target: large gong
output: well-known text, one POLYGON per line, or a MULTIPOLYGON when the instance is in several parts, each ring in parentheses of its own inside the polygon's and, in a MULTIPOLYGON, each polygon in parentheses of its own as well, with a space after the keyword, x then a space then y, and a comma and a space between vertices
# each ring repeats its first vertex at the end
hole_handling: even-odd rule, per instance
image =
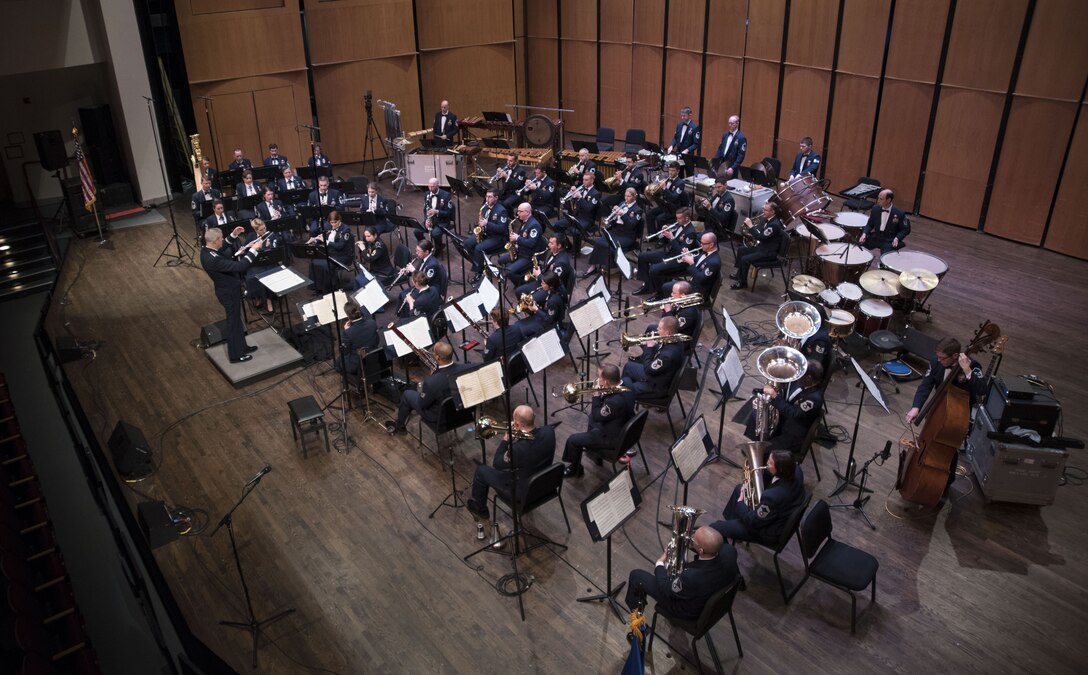
POLYGON ((524 133, 525 141, 528 147, 551 147, 555 139, 555 128, 551 121, 547 116, 536 114, 526 118, 524 125, 524 133))

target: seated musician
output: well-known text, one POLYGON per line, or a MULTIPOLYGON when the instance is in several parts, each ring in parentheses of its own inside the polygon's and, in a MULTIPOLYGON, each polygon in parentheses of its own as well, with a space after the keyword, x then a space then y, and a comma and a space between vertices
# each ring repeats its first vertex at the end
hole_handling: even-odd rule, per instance
POLYGON ((696 556, 694 560, 685 562, 683 569, 679 576, 679 590, 675 590, 666 566, 667 549, 659 558, 652 573, 644 570, 632 570, 629 575, 625 603, 630 610, 645 608, 647 596, 654 599, 658 607, 669 616, 680 620, 697 621, 712 595, 738 581, 739 573, 736 548, 724 541, 722 536, 710 526, 701 526, 692 535, 691 550, 696 556))
POLYGON ((209 228, 221 228, 231 221, 225 210, 224 202, 220 199, 213 200, 212 214, 203 220, 202 227, 203 233, 206 233, 209 228))
POLYGON ((443 401, 450 396, 453 383, 451 378, 464 369, 453 361, 453 348, 445 342, 436 342, 432 350, 438 366, 434 372, 422 380, 418 389, 410 388, 401 393, 396 422, 385 422, 386 431, 391 434, 405 433, 408 420, 414 410, 423 420, 432 425, 437 423, 443 401))
MULTIPOLYGON (((766 451, 783 450, 800 454, 807 433, 812 424, 821 418, 824 396, 821 386, 824 372, 818 361, 809 359, 805 374, 796 385, 792 383, 779 391, 771 384, 764 384, 762 393, 772 397, 770 404, 778 413, 778 423, 776 428, 767 430, 765 439, 770 443, 766 451)), ((760 440, 756 427, 756 410, 761 403, 759 397, 752 397, 752 410, 745 428, 745 436, 754 441, 760 440)))
MULTIPOLYGON (((379 339, 376 322, 368 311, 360 308, 353 302, 347 302, 343 307, 345 320, 341 334, 341 345, 344 369, 348 376, 352 378, 358 378, 361 374, 361 356, 379 347, 379 339), (360 350, 365 353, 360 355, 360 350)), ((340 360, 336 361, 335 368, 340 371, 340 360)))
POLYGON ((650 210, 647 219, 647 229, 651 235, 673 220, 673 214, 680 208, 688 205, 688 196, 684 188, 684 180, 680 175, 680 167, 678 163, 674 162, 669 164, 667 177, 663 178, 660 182, 663 186, 659 196, 657 205, 650 210))
MULTIPOLYGON (((637 201, 637 191, 632 187, 626 189, 623 205, 614 207, 607 221, 607 230, 623 252, 632 249, 641 236, 642 222, 642 210, 637 201)), ((590 265, 581 277, 587 278, 610 265, 616 253, 606 236, 601 236, 594 242, 593 251, 589 258, 590 265)))
POLYGON ((662 272, 660 267, 656 266, 651 267, 650 272, 651 285, 658 283, 661 289, 658 297, 664 297, 670 294, 673 282, 661 283, 665 278, 681 276, 686 276, 691 282, 691 287, 705 298, 708 298, 721 273, 721 262, 717 244, 717 236, 712 232, 704 232, 700 237, 699 250, 682 257, 679 262, 685 264, 685 268, 676 272, 662 272))
POLYGON ((216 168, 212 167, 210 161, 206 158, 202 158, 202 177, 207 178, 212 182, 212 186, 217 190, 221 190, 222 188, 219 177, 219 172, 216 168))
MULTIPOLYGON (((594 389, 587 431, 571 434, 566 442, 562 459, 568 464, 563 475, 570 478, 580 477, 585 473, 581 462, 583 452, 587 450, 598 452, 614 447, 626 424, 635 415, 635 404, 633 392, 627 391, 608 391, 620 386, 621 380, 620 369, 614 364, 605 364, 599 370, 594 389)), ((597 463, 601 464, 601 457, 595 456, 597 463)))
POLYGON ((390 202, 381 195, 376 183, 370 182, 367 186, 367 195, 361 198, 360 207, 360 212, 368 212, 374 215, 376 231, 380 234, 393 232, 396 228, 387 216, 396 208, 390 202))
MULTIPOLYGON (((318 180, 318 185, 317 189, 310 192, 307 202, 309 206, 316 207, 323 213, 330 209, 335 209, 340 207, 342 203, 342 195, 340 191, 334 188, 330 188, 330 183, 329 178, 325 176, 321 176, 318 180)), ((310 225, 312 235, 319 225, 315 222, 310 225)))
POLYGON ((240 148, 235 148, 233 151, 233 161, 228 166, 228 171, 245 170, 252 170, 252 162, 244 156, 243 150, 240 148))
POLYGON ((412 288, 403 290, 400 297, 400 303, 397 314, 398 318, 405 318, 423 316, 430 318, 438 311, 441 306, 442 299, 437 288, 431 285, 431 281, 423 270, 412 273, 412 288))
POLYGON ((684 272, 688 267, 679 259, 688 251, 695 251, 700 245, 700 239, 691 220, 691 209, 682 208, 676 212, 676 222, 663 229, 660 235, 665 241, 664 249, 640 252, 637 259, 636 275, 644 283, 633 292, 638 295, 655 294, 661 292, 660 284, 664 278, 671 278, 684 272))
POLYGON ((815 333, 804 340, 798 350, 808 359, 814 360, 820 364, 824 376, 828 374, 832 365, 833 347, 829 333, 826 312, 821 305, 814 304, 822 319, 820 327, 815 333))
POLYGON ((740 116, 733 115, 729 117, 727 130, 723 135, 718 149, 712 159, 711 164, 719 174, 728 180, 736 177, 738 168, 743 163, 747 149, 747 140, 744 134, 739 130, 740 116))
POLYGON ((279 192, 304 189, 306 185, 304 181, 296 175, 292 167, 284 166, 282 172, 282 178, 277 180, 277 188, 279 192))
POLYGON ((539 164, 534 167, 534 175, 526 184, 523 189, 531 189, 529 202, 533 211, 539 211, 549 218, 553 218, 556 214, 556 183, 547 173, 544 164, 539 164))
POLYGON ((535 256, 530 280, 516 288, 516 295, 520 297, 525 294, 531 294, 538 305, 543 305, 545 296, 540 281, 543 272, 553 272, 558 276, 560 281, 561 293, 566 297, 570 296, 573 268, 569 252, 570 245, 565 235, 559 234, 549 237, 546 252, 535 256), (543 263, 539 264, 542 257, 543 263))
POLYGON ((735 281, 731 286, 732 290, 746 288, 749 269, 752 264, 757 263, 772 262, 777 259, 782 243, 782 238, 789 236, 777 215, 773 204, 768 201, 762 206, 762 216, 754 222, 750 219, 745 220, 745 234, 746 244, 737 249, 736 258, 736 269, 729 277, 735 281))
POLYGON ((799 151, 796 156, 789 175, 790 180, 802 175, 814 175, 819 168, 820 164, 820 155, 813 150, 813 138, 805 136, 799 143, 799 151))
POLYGON ((878 195, 877 202, 870 211, 869 216, 858 242, 867 249, 880 249, 882 254, 887 254, 902 247, 904 238, 911 232, 910 223, 904 212, 893 204, 894 194, 891 189, 884 189, 878 195))
MULTIPOLYGON (((627 361, 623 370, 623 384, 632 389, 638 399, 650 399, 663 397, 667 394, 673 378, 678 370, 684 366, 686 356, 684 344, 680 342, 661 343, 660 341, 651 340, 642 342, 643 351, 641 357, 627 361)), ((676 336, 679 328, 677 319, 673 317, 663 317, 658 321, 657 332, 660 337, 676 336)))
MULTIPOLYGON (((391 261, 388 249, 385 244, 380 238, 377 229, 373 226, 367 226, 363 232, 363 240, 356 243, 358 251, 358 259, 367 270, 371 276, 384 286, 389 285, 392 281, 396 274, 391 261)), ((352 291, 356 291, 366 284, 367 277, 361 273, 354 278, 352 291)))
POLYGON ((416 243, 414 259, 398 271, 398 277, 402 280, 408 279, 411 274, 420 271, 429 279, 429 283, 438 287, 441 294, 440 284, 445 280, 444 270, 436 257, 433 253, 434 247, 431 241, 423 240, 416 243))
POLYGON ((475 233, 465 238, 463 244, 472 261, 472 271, 474 275, 469 284, 478 284, 482 279, 487 257, 501 250, 509 240, 510 230, 510 217, 503 204, 498 203, 498 189, 492 188, 486 192, 485 202, 481 209, 475 230, 479 230, 480 235, 479 239, 475 233))
POLYGON ((256 205, 256 211, 257 217, 265 221, 272 221, 289 215, 287 207, 277 198, 275 193, 271 187, 264 187, 262 194, 263 200, 256 205))
POLYGON ((644 171, 637 166, 637 156, 632 154, 625 157, 625 167, 619 174, 619 183, 615 193, 603 199, 603 206, 610 212, 617 206, 624 202, 626 198, 626 191, 630 188, 634 188, 637 194, 642 194, 645 187, 645 180, 644 171))
POLYGON ((762 493, 756 501, 754 495, 750 495, 755 503, 754 509, 749 503, 749 486, 744 483, 737 485, 723 511, 723 519, 709 525, 719 532, 724 539, 736 541, 753 541, 773 548, 777 546, 786 522, 794 511, 803 505, 805 497, 802 469, 795 461, 791 452, 784 450, 773 451, 767 461, 767 470, 773 478, 769 484, 764 481, 762 493))
POLYGON ((727 190, 727 186, 724 179, 719 178, 715 182, 711 197, 697 197, 695 201, 699 212, 705 219, 705 230, 713 232, 717 235, 719 240, 732 237, 733 231, 726 231, 731 222, 731 218, 735 207, 734 197, 727 190))
POLYGON ((594 232, 600 199, 600 193, 594 186, 595 173, 591 172, 582 173, 580 184, 573 186, 562 201, 563 211, 578 224, 574 226, 564 214, 553 223, 552 228, 557 232, 568 234, 573 239, 575 248, 579 248, 582 236, 594 232))
POLYGON ((535 474, 551 465, 555 454, 555 430, 549 425, 536 426, 534 409, 524 404, 514 409, 510 425, 514 433, 507 432, 495 451, 492 466, 481 465, 476 467, 471 488, 471 498, 467 500, 466 507, 476 518, 486 520, 489 515, 487 504, 488 493, 491 488, 507 499, 513 498, 514 482, 516 478, 517 497, 524 496, 529 486, 529 479, 535 474))
POLYGON ((443 100, 440 105, 440 109, 435 116, 432 132, 432 140, 436 148, 447 148, 454 145, 454 140, 458 132, 457 119, 456 115, 451 112, 449 108, 449 101, 443 100))
POLYGON ((281 167, 289 166, 290 162, 286 156, 279 153, 279 149, 277 143, 270 143, 268 146, 269 155, 263 159, 263 166, 272 166, 281 167))
POLYGON ((331 160, 323 153, 323 149, 321 145, 315 143, 313 146, 313 154, 308 160, 308 164, 311 168, 324 167, 331 169, 332 165, 331 160))
MULTIPOLYGON (((235 196, 239 198, 256 196, 261 194, 262 188, 254 179, 252 171, 248 169, 242 172, 242 181, 235 186, 235 196)), ((238 208, 238 215, 240 219, 251 219, 257 216, 254 208, 238 208)))
MULTIPOLYGON (((935 355, 930 361, 928 370, 917 388, 912 405, 905 418, 909 425, 919 415, 931 392, 938 388, 949 377, 953 378, 951 385, 968 392, 970 405, 972 410, 986 393, 986 381, 981 365, 962 351, 959 341, 949 336, 938 341, 935 348, 935 355)), ((952 453, 947 484, 937 507, 943 506, 947 498, 952 484, 955 480, 958 463, 958 453, 952 453)))
POLYGON ((196 226, 197 224, 198 234, 203 234, 203 229, 200 227, 201 223, 201 203, 206 202, 211 202, 222 197, 220 191, 212 187, 212 183, 211 179, 207 177, 202 177, 201 190, 194 193, 191 202, 191 208, 193 215, 196 226))
POLYGON ((538 303, 534 300, 528 309, 529 315, 516 324, 516 332, 524 341, 538 336, 550 330, 557 325, 564 319, 566 312, 566 298, 562 292, 558 275, 553 272, 546 272, 541 275, 540 283, 545 295, 543 303, 538 303))
POLYGON ((428 234, 434 243, 436 250, 441 251, 444 233, 442 228, 449 228, 453 215, 452 195, 446 190, 440 189, 438 178, 431 177, 428 182, 428 190, 424 196, 424 218, 423 227, 416 229, 414 233, 417 241, 422 241, 428 234))
MULTIPOLYGON (((699 325, 699 316, 703 309, 698 305, 691 305, 682 307, 672 304, 664 304, 662 317, 675 317, 678 325, 678 332, 693 338, 692 342, 684 343, 691 349, 694 345, 695 332, 699 325)), ((670 298, 677 299, 692 293, 691 284, 684 279, 671 284, 670 298)), ((656 330, 656 326, 647 326, 646 331, 656 330)))
MULTIPOLYGON (((264 284, 260 283, 258 276, 278 266, 278 262, 270 265, 251 265, 246 271, 245 283, 246 283, 247 296, 253 303, 255 309, 263 308, 268 312, 273 312, 273 300, 275 296, 264 284)), ((253 231, 246 236, 246 243, 249 244, 258 238, 265 238, 261 250, 265 252, 282 248, 284 244, 282 236, 279 232, 270 232, 265 222, 258 217, 250 221, 253 231)))
POLYGON ((338 288, 341 271, 353 273, 353 260, 355 244, 355 237, 348 225, 342 221, 339 213, 334 210, 328 214, 326 230, 310 238, 308 244, 324 245, 327 251, 329 260, 319 257, 311 260, 310 275, 314 282, 315 291, 319 293, 328 293, 338 288))
POLYGON ((483 362, 489 362, 504 357, 508 357, 516 351, 524 341, 518 329, 509 321, 509 315, 503 312, 500 307, 496 306, 490 312, 492 327, 485 341, 483 352, 483 362))
POLYGON ((499 264, 506 267, 506 274, 508 278, 517 278, 530 270, 533 262, 533 254, 544 249, 543 228, 532 214, 530 205, 524 202, 518 206, 516 215, 518 221, 513 224, 517 230, 508 234, 507 241, 517 243, 516 258, 512 259, 509 252, 503 253, 499 258, 499 264))
POLYGON ((516 154, 511 153, 506 156, 506 164, 496 171, 496 175, 504 181, 503 187, 498 199, 508 213, 516 208, 516 206, 524 200, 520 193, 526 182, 526 169, 518 163, 516 154))
POLYGON ((596 178, 597 166, 595 161, 590 158, 589 150, 584 147, 577 152, 577 160, 573 166, 568 170, 568 175, 579 180, 586 172, 590 172, 596 178))

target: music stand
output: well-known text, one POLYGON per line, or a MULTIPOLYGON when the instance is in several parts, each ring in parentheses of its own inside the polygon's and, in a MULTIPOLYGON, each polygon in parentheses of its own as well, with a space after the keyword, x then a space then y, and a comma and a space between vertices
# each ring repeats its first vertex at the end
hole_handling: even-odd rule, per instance
MULTIPOLYGON (((581 380, 589 380, 590 359, 600 357, 600 353, 590 354, 588 338, 596 334, 599 329, 613 320, 605 295, 594 295, 571 307, 568 313, 569 318, 579 338, 579 342, 583 349, 583 357, 579 357, 583 362, 582 370, 578 371, 581 380)), ((584 409, 585 401, 558 409, 557 412, 575 407, 584 409)))
POLYGON ((277 297, 277 312, 281 317, 281 325, 286 325, 288 337, 292 335, 293 321, 287 307, 287 294, 312 284, 311 280, 302 276, 282 263, 276 267, 260 273, 256 277, 261 284, 277 297))
MULTIPOLYGON (((465 334, 467 329, 470 325, 479 332, 482 338, 486 340, 487 334, 480 326, 481 322, 485 321, 486 316, 482 310, 482 304, 476 292, 470 292, 458 298, 451 298, 443 308, 443 313, 449 323, 451 329, 455 332, 461 332, 462 347, 463 352, 471 348, 465 334)), ((467 364, 467 353, 465 359, 467 364)))
POLYGON ((543 385, 544 399, 543 412, 544 418, 548 418, 548 400, 547 367, 562 359, 565 355, 558 333, 558 328, 554 327, 548 331, 524 343, 521 348, 522 353, 530 370, 534 373, 543 373, 543 385))
POLYGON ((296 175, 301 179, 311 181, 311 185, 316 187, 316 182, 319 177, 323 176, 331 179, 332 175, 332 168, 327 166, 305 166, 297 168, 296 175))
POLYGON ((860 422, 861 413, 867 391, 887 413, 889 411, 878 386, 852 356, 851 362, 858 377, 861 390, 858 403, 857 414, 853 430, 849 455, 845 473, 840 473, 837 469, 833 472, 840 482, 829 495, 835 496, 841 493, 848 486, 853 486, 859 488, 859 492, 864 491, 873 492, 860 484, 854 482, 856 470, 855 451, 860 422))
POLYGON ((254 181, 261 181, 266 183, 271 182, 275 182, 278 178, 282 177, 283 168, 275 165, 265 166, 255 166, 251 169, 254 181))
MULTIPOLYGON (((431 333, 428 319, 425 315, 397 320, 389 323, 387 328, 380 331, 383 346, 388 350, 391 360, 414 353, 412 347, 391 330, 395 326, 417 349, 424 349, 434 343, 434 339, 431 333)), ((407 364, 405 364, 405 379, 410 381, 407 364)))
POLYGON ((600 153, 598 144, 594 141, 587 141, 571 140, 571 146, 576 152, 580 152, 583 148, 589 151, 589 153, 595 155, 600 153))
POLYGON ((688 503, 688 490, 689 484, 704 466, 712 461, 715 448, 706 425, 704 416, 700 415, 676 440, 670 448, 670 460, 677 473, 677 477, 683 485, 683 503, 688 503))
POLYGON ((627 523, 638 511, 641 501, 641 496, 629 466, 620 471, 607 483, 603 484, 587 497, 580 505, 584 521, 593 542, 606 541, 606 583, 605 592, 599 594, 577 598, 577 602, 600 602, 607 601, 618 618, 622 621, 626 613, 616 599, 616 595, 625 587, 626 581, 612 588, 612 534, 627 523))

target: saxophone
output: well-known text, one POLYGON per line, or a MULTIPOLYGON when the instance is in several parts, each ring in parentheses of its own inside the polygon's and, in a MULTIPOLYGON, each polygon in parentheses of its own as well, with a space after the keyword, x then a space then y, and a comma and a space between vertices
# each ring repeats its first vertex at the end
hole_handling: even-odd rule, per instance
MULTIPOLYGON (((483 226, 478 224, 473 228, 473 232, 476 238, 478 243, 482 240, 483 232, 483 226)), ((478 216, 478 220, 484 219, 484 210, 488 207, 486 201, 480 208, 478 216)))
POLYGON ((691 546, 695 520, 706 511, 695 507, 671 505, 669 508, 673 511, 673 536, 666 548, 665 563, 667 572, 672 581, 672 588, 674 592, 679 592, 682 588, 680 577, 685 565, 687 553, 691 546))

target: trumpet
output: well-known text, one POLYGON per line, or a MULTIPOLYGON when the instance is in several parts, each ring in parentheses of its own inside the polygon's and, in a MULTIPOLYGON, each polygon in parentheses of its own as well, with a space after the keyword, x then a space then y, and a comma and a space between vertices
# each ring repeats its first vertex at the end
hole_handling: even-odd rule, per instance
POLYGON ((501 179, 506 180, 508 177, 508 173, 505 167, 499 167, 489 181, 489 185, 493 185, 497 181, 501 179))
POLYGON ((629 211, 632 205, 626 202, 616 207, 603 222, 604 226, 609 226, 618 221, 629 211))
POLYGON ((688 255, 694 255, 696 251, 689 249, 684 249, 681 253, 671 257, 662 260, 663 263, 668 263, 677 261, 688 255))
POLYGON ((625 333, 621 334, 620 339, 620 343, 624 352, 628 351, 630 347, 637 345, 642 345, 648 342, 655 342, 659 344, 667 344, 691 341, 692 337, 685 334, 661 335, 655 332, 650 332, 643 335, 630 336, 625 333))
POLYGON ((396 327, 395 322, 390 322, 387 327, 391 331, 401 340, 405 343, 426 367, 432 372, 436 371, 438 367, 437 357, 432 353, 421 349, 417 347, 396 327))
POLYGON ((657 232, 649 235, 644 238, 648 241, 664 236, 665 231, 672 231, 680 225, 678 221, 671 224, 667 225, 663 227, 657 232))
POLYGON ((534 438, 531 432, 513 428, 510 424, 503 425, 498 423, 495 419, 485 416, 481 416, 476 425, 475 432, 477 439, 489 439, 500 433, 509 433, 512 439, 523 440, 531 440, 534 438))
POLYGON ((560 200, 561 205, 566 205, 573 199, 581 199, 584 195, 583 190, 583 186, 572 186, 571 190, 560 200))
POLYGON ((536 182, 527 180, 523 187, 516 191, 516 195, 523 196, 539 187, 539 184, 536 182))
POLYGON ((580 175, 584 172, 584 165, 580 163, 575 163, 568 171, 568 176, 572 177, 576 177, 580 175))
MULTIPOLYGON (((590 380, 565 384, 561 389, 561 396, 569 403, 574 403, 578 402, 580 398, 588 394, 597 395, 605 395, 630 391, 630 388, 620 385, 605 387, 600 387, 596 386, 596 381, 590 380)), ((553 391, 552 394, 554 398, 560 396, 553 391)))
MULTIPOLYGON (((533 253, 532 258, 532 269, 536 269, 540 267, 539 256, 543 254, 545 251, 541 251, 533 253)), ((530 271, 525 274, 523 278, 524 282, 528 282, 535 278, 534 274, 530 271)))
POLYGON ((679 308, 695 306, 700 305, 703 301, 702 295, 698 293, 694 293, 681 296, 677 298, 668 298, 657 301, 648 301, 640 304, 615 311, 613 314, 615 318, 632 318, 643 315, 670 304, 679 308))

